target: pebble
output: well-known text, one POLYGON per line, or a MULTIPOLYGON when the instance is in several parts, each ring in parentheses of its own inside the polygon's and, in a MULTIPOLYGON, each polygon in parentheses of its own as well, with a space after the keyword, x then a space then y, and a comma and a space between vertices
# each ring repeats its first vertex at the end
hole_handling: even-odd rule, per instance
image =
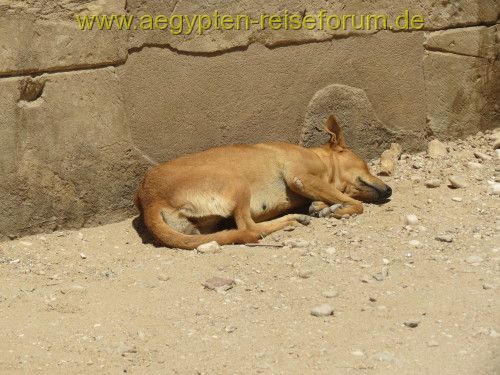
POLYGON ((385 279, 384 275, 380 272, 375 274, 371 277, 377 281, 383 281, 385 279))
POLYGON ((437 179, 430 179, 432 180, 428 180, 424 183, 427 188, 436 188, 440 186, 442 182, 441 180, 437 179))
POLYGON ((413 214, 408 214, 410 215, 406 215, 405 218, 404 223, 405 221, 405 225, 417 225, 419 222, 419 220, 417 216, 413 214))
POLYGON ((160 274, 157 276, 158 280, 162 281, 166 281, 170 280, 170 277, 164 274, 160 274))
POLYGON ((494 289, 495 287, 495 285, 494 284, 484 283, 482 286, 483 289, 485 290, 494 289))
POLYGON ((313 271, 309 269, 302 269, 297 272, 299 273, 297 273, 300 278, 306 279, 310 278, 313 274, 313 271))
POLYGON ((460 197, 452 197, 452 200, 456 202, 461 202, 464 200, 460 197))
POLYGON ((83 259, 87 259, 87 258, 86 254, 82 252, 82 253, 79 254, 82 260, 83 259))
POLYGON ((335 255, 336 253, 336 248, 334 247, 329 247, 324 250, 328 255, 335 255))
POLYGON ((304 248, 309 246, 310 245, 309 242, 303 239, 297 238, 299 239, 288 239, 284 241, 283 242, 284 245, 288 245, 292 247, 293 248, 304 248))
POLYGON ((356 350, 351 352, 352 355, 360 357, 365 356, 365 353, 361 350, 356 350))
POLYGON ((470 169, 479 169, 483 168, 483 165, 479 163, 475 162, 468 162, 467 165, 470 169))
POLYGON ((125 356, 129 354, 132 354, 137 353, 137 349, 135 346, 126 344, 122 342, 120 343, 119 343, 117 348, 117 352, 123 356, 125 356))
POLYGON ((492 184, 491 183, 490 190, 490 194, 495 195, 500 195, 500 183, 496 182, 492 184))
POLYGON ((232 325, 229 325, 225 327, 225 331, 228 333, 232 333, 232 332, 236 331, 237 327, 236 327, 232 325))
POLYGON ((418 327, 418 326, 420 322, 418 321, 406 321, 402 323, 407 327, 411 328, 415 328, 418 327))
POLYGON ((477 158, 482 159, 480 160, 487 161, 492 160, 492 157, 484 153, 476 151, 475 153, 474 151, 474 156, 477 158))
POLYGON ((445 145, 440 141, 438 139, 434 139, 428 143, 428 147, 427 151, 428 155, 432 158, 438 158, 446 155, 447 154, 447 150, 445 145))
POLYGON ((466 262, 473 265, 478 265, 484 261, 484 259, 480 256, 476 255, 472 255, 466 258, 466 262))
POLYGON ((417 248, 422 246, 421 242, 417 240, 413 239, 415 240, 411 240, 408 242, 411 246, 416 247, 417 247, 417 248))
POLYGON ((435 237, 436 240, 442 242, 450 243, 453 242, 453 237, 450 235, 446 234, 442 234, 435 237))
POLYGON ((311 315, 318 317, 334 315, 334 311, 333 307, 328 304, 320 304, 322 305, 315 306, 311 311, 311 315))
POLYGON ((395 356, 391 353, 387 352, 380 352, 375 354, 375 358, 379 360, 379 361, 392 362, 395 360, 395 356))
POLYGON ((365 274, 360 277, 360 281, 364 283, 370 283, 371 281, 371 277, 369 275, 365 274))
POLYGON ((229 278, 213 277, 202 283, 202 284, 206 289, 220 291, 225 291, 231 289, 235 284, 235 280, 229 278))
POLYGON ((215 241, 212 241, 207 243, 199 245, 196 249, 198 253, 205 254, 212 254, 221 252, 221 248, 219 244, 215 241))
POLYGON ((333 298, 338 296, 338 292, 334 290, 328 290, 326 291, 325 291, 321 294, 326 298, 333 298))
POLYGON ((458 189, 459 188, 463 188, 467 187, 467 184, 464 179, 460 176, 452 175, 453 176, 449 176, 448 179, 451 185, 451 187, 458 189))

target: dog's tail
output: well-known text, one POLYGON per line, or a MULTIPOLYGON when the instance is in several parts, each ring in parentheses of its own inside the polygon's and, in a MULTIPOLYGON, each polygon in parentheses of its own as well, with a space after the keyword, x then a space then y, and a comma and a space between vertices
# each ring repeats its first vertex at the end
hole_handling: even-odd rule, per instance
POLYGON ((175 230, 164 221, 161 214, 163 208, 160 204, 156 204, 146 207, 142 206, 142 211, 146 227, 150 230, 154 237, 164 245, 168 247, 192 250, 200 245, 208 242, 215 241, 221 245, 232 244, 255 243, 261 238, 259 233, 255 231, 245 230, 239 229, 222 231, 209 234, 193 234, 193 235, 181 233, 175 230))

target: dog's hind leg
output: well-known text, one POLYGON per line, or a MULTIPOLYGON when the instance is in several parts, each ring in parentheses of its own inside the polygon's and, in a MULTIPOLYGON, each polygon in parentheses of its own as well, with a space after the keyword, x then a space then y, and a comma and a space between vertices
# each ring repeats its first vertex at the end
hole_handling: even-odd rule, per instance
POLYGON ((274 232, 282 229, 288 226, 293 226, 301 224, 308 225, 311 219, 306 215, 294 214, 290 214, 273 220, 256 223, 251 216, 250 203, 250 189, 241 187, 243 188, 237 192, 239 193, 233 215, 238 229, 244 229, 254 231, 258 231, 263 236, 267 235, 274 232))

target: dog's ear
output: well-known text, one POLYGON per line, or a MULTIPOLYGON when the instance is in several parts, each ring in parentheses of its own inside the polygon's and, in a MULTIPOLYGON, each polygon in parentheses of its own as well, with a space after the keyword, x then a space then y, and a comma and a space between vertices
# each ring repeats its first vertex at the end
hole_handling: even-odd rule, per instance
POLYGON ((327 120, 324 126, 325 131, 331 135, 330 142, 331 146, 339 146, 345 148, 346 146, 344 136, 342 131, 336 120, 335 116, 334 115, 330 115, 327 120))

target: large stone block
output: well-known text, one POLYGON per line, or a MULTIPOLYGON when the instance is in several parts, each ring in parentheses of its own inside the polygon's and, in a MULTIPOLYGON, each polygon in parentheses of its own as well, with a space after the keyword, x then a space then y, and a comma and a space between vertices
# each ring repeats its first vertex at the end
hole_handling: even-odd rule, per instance
POLYGON ((76 14, 119 14, 124 13, 124 0, 105 2, 96 0, 75 2, 66 0, 61 5, 57 2, 37 1, 13 1, 9 0, 4 4, 0 1, 0 23, 1 27, 0 40, 0 76, 73 69, 122 63, 126 60, 128 32, 124 31, 113 30, 109 31, 89 30, 80 31, 75 18, 76 14))
POLYGON ((124 218, 132 212, 132 196, 138 179, 144 169, 141 158, 129 143, 130 139, 120 95, 118 78, 113 67, 90 71, 44 75, 37 78, 13 78, 0 80, 0 106, 3 115, 0 119, 1 147, 0 163, 3 179, 0 191, 0 238, 60 228, 80 227, 124 218))
POLYGON ((433 51, 448 52, 462 55, 494 59, 496 54, 495 48, 496 44, 495 38, 496 29, 495 25, 491 27, 479 26, 477 27, 471 27, 437 31, 428 33, 424 45, 426 49, 433 51))
POLYGON ((460 55, 450 53, 428 52, 424 59, 425 82, 426 88, 426 107, 428 127, 432 135, 441 139, 450 139, 460 137, 493 127, 499 124, 498 96, 499 92, 498 75, 500 63, 483 58, 460 55))
MULTIPOLYGON (((430 30, 495 23, 498 13, 498 5, 496 0, 429 0, 422 1, 406 0, 396 2, 389 0, 366 1, 362 0, 292 0, 285 3, 257 0, 250 3, 244 0, 228 1, 217 0, 206 2, 191 0, 128 0, 127 11, 137 17, 144 15, 164 15, 169 17, 174 14, 179 15, 211 15, 217 10, 220 14, 241 15, 248 15, 254 20, 258 20, 261 14, 273 15, 277 14, 284 15, 285 9, 290 14, 317 15, 320 10, 325 10, 328 14, 347 15, 357 15, 356 26, 360 24, 360 15, 385 15, 389 25, 393 25, 396 18, 408 10, 411 16, 420 15, 424 18, 424 30, 430 30)), ((323 31, 302 29, 298 30, 261 30, 255 25, 249 30, 218 30, 210 29, 199 35, 195 32, 190 35, 173 35, 167 30, 137 30, 130 35, 130 46, 138 48, 144 45, 167 45, 179 51, 194 53, 213 53, 235 49, 244 49, 254 42, 269 46, 278 46, 325 40, 375 32, 355 29, 348 21, 345 29, 331 30, 325 27, 323 31)))
POLYGON ((194 151, 229 143, 250 143, 279 140, 298 143, 304 118, 304 112, 312 96, 320 89, 330 84, 339 83, 363 89, 369 98, 377 115, 387 128, 397 133, 408 150, 421 148, 416 134, 423 134, 425 127, 425 106, 422 62, 423 50, 423 33, 396 33, 382 32, 368 38, 363 37, 320 43, 269 49, 259 45, 252 45, 247 52, 237 51, 214 57, 182 55, 166 49, 146 48, 139 53, 131 54, 126 65, 118 69, 123 85, 123 91, 134 143, 152 158, 161 161, 194 151))

